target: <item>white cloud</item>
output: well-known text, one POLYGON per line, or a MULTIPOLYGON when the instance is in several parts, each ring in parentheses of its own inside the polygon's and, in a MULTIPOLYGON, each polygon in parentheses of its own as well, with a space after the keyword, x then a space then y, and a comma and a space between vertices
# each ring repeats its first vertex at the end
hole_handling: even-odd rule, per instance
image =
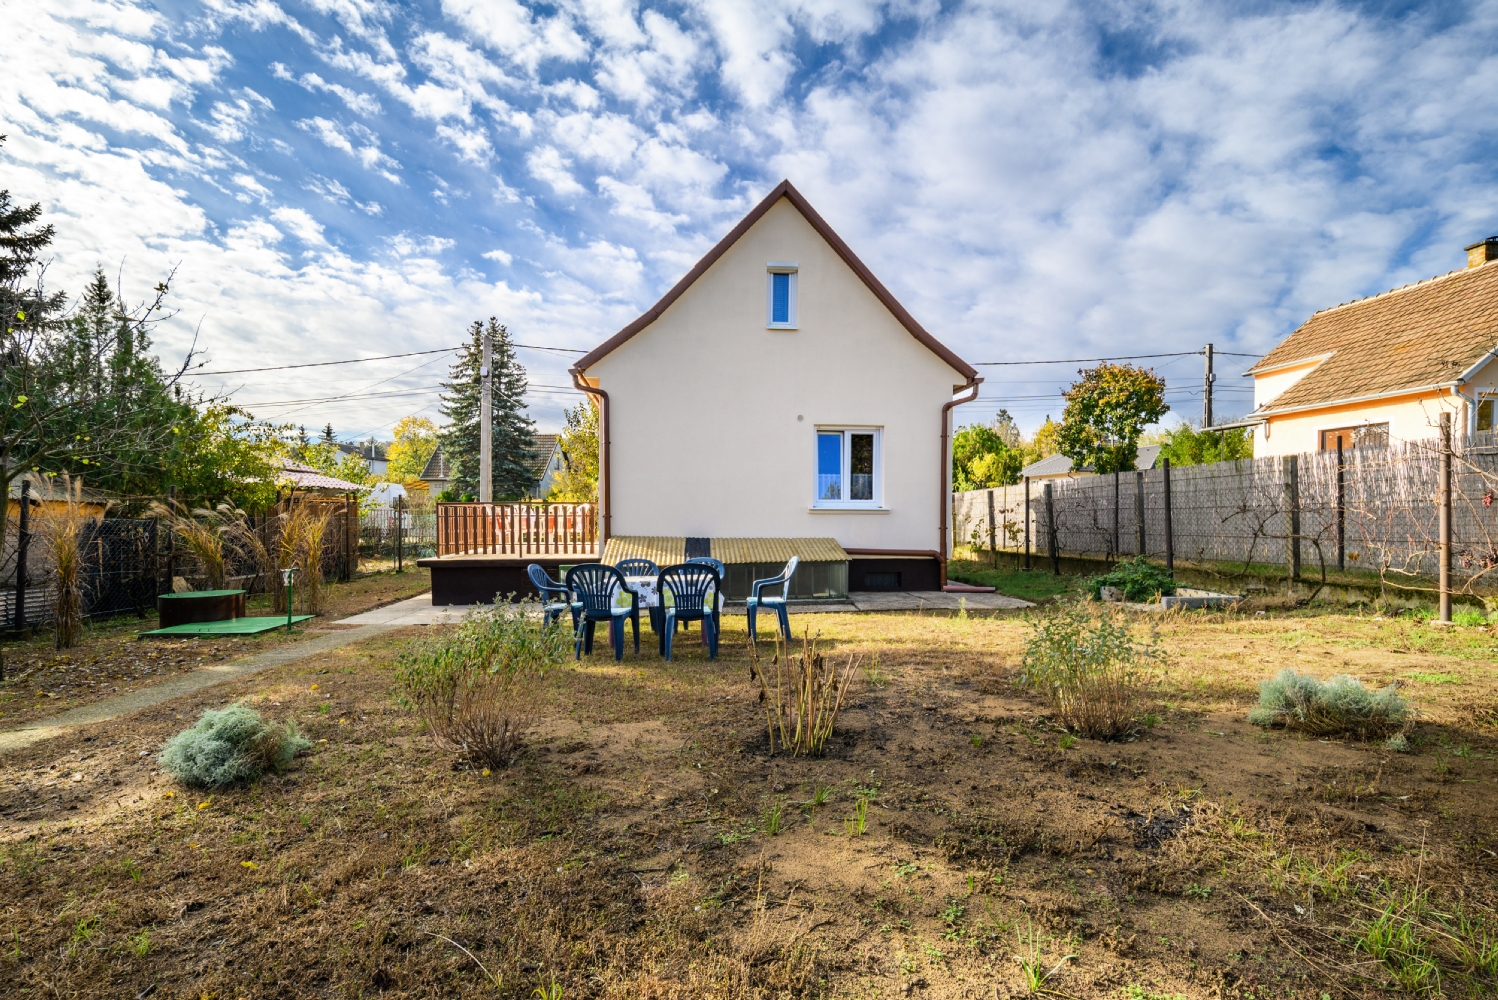
POLYGON ((556 193, 566 195, 578 195, 584 193, 584 188, 578 183, 569 170, 569 163, 555 147, 546 146, 532 151, 527 157, 527 165, 532 176, 549 184, 556 193))
POLYGON ((301 208, 281 207, 272 211, 271 216, 304 243, 313 246, 324 247, 329 245, 323 233, 323 226, 319 223, 307 212, 301 208))
POLYGON ((369 129, 357 123, 343 125, 318 116, 297 121, 296 126, 313 135, 326 145, 351 155, 368 169, 375 171, 393 183, 403 183, 395 171, 400 169, 400 164, 380 150, 378 137, 369 129))
POLYGON ((492 157, 492 146, 487 136, 481 131, 475 129, 471 130, 453 126, 439 125, 435 130, 437 136, 454 147, 463 159, 477 165, 483 165, 489 162, 492 157))
POLYGON ((513 258, 511 254, 505 251, 498 249, 485 252, 481 255, 483 258, 492 260, 504 266, 509 266, 513 263, 513 258))

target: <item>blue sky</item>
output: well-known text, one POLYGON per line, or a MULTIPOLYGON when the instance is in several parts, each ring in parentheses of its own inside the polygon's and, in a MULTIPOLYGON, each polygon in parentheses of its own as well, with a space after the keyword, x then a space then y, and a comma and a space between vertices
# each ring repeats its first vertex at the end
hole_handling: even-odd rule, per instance
MULTIPOLYGON (((44 204, 59 231, 49 279, 72 290, 101 265, 138 296, 175 265, 177 316, 159 332, 164 355, 179 356, 196 331, 213 371, 424 350, 457 344, 468 321, 495 314, 522 344, 586 350, 649 306, 776 181, 788 176, 926 327, 973 363, 1220 349, 1258 355, 1316 310, 1462 266, 1462 246, 1498 231, 1498 145, 1489 91, 1498 74, 1498 3, 1169 3, 739 2, 515 4, 512 0, 211 0, 201 3, 0 0, 14 55, 0 81, 0 187, 44 204)), ((200 379, 266 418, 334 425, 344 439, 383 433, 408 412, 435 416, 441 357, 200 379)), ((1029 429, 1062 408, 1057 394, 1076 366, 989 368, 981 399, 959 410, 959 422, 982 421, 1004 405, 1029 429)), ((571 403, 565 351, 525 349, 535 417, 551 430, 571 403)), ((1199 416, 1200 357, 1161 359, 1178 414, 1199 416)), ((1249 408, 1243 358, 1222 358, 1218 415, 1249 408)))

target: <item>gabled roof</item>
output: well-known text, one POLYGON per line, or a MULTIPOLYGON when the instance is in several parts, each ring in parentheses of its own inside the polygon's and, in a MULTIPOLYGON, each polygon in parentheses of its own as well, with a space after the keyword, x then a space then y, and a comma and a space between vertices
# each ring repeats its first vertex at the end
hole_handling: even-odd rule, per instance
POLYGON ((783 180, 650 309, 606 341, 577 361, 575 369, 582 372, 654 322, 700 277, 774 206, 783 198, 787 199, 894 316, 913 336, 955 370, 970 380, 979 376, 975 370, 923 328, 892 295, 788 180, 783 180))
POLYGON ((1454 272, 1318 312, 1251 368, 1248 374, 1266 374, 1272 369, 1326 358, 1292 386, 1257 412, 1264 413, 1456 384, 1498 347, 1498 264, 1490 263, 1454 272))
POLYGON ((538 480, 543 476, 556 451, 559 435, 538 433, 533 435, 534 445, 527 467, 538 480))
MULTIPOLYGON (((1035 478, 1049 476, 1067 475, 1073 472, 1073 459, 1058 453, 1042 459, 1020 470, 1019 476, 1035 478)), ((1136 450, 1135 470, 1153 470, 1158 463, 1162 446, 1158 444, 1138 446, 1136 450)), ((1078 472, 1091 472, 1089 468, 1084 467, 1078 472)))
POLYGON ((442 450, 439 446, 428 460, 418 478, 427 482, 440 481, 445 482, 451 478, 450 466, 445 457, 442 450))

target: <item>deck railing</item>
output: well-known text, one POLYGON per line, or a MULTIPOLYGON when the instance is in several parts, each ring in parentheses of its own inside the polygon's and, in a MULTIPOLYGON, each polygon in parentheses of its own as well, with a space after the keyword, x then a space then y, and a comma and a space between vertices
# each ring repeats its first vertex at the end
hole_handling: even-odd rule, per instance
POLYGON ((507 556, 560 555, 598 556, 597 503, 516 502, 512 503, 440 503, 436 505, 437 551, 438 556, 461 554, 487 554, 507 556))

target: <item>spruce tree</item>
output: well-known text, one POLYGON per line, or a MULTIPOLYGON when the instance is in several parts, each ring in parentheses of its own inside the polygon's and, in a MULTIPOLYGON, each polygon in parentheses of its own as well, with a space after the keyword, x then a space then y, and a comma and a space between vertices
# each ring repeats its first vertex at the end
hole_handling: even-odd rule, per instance
MULTIPOLYGON (((530 465, 534 452, 534 423, 524 414, 527 373, 517 358, 505 327, 491 316, 487 325, 492 347, 492 489, 494 500, 510 500, 528 497, 536 482, 530 465)), ((442 449, 452 471, 448 489, 459 498, 477 499, 479 495, 481 383, 484 323, 475 320, 469 331, 470 339, 455 358, 442 400, 442 411, 448 422, 441 436, 442 449)))
POLYGON ((336 436, 331 422, 327 422, 322 432, 321 437, 321 443, 336 446, 337 442, 336 436))

